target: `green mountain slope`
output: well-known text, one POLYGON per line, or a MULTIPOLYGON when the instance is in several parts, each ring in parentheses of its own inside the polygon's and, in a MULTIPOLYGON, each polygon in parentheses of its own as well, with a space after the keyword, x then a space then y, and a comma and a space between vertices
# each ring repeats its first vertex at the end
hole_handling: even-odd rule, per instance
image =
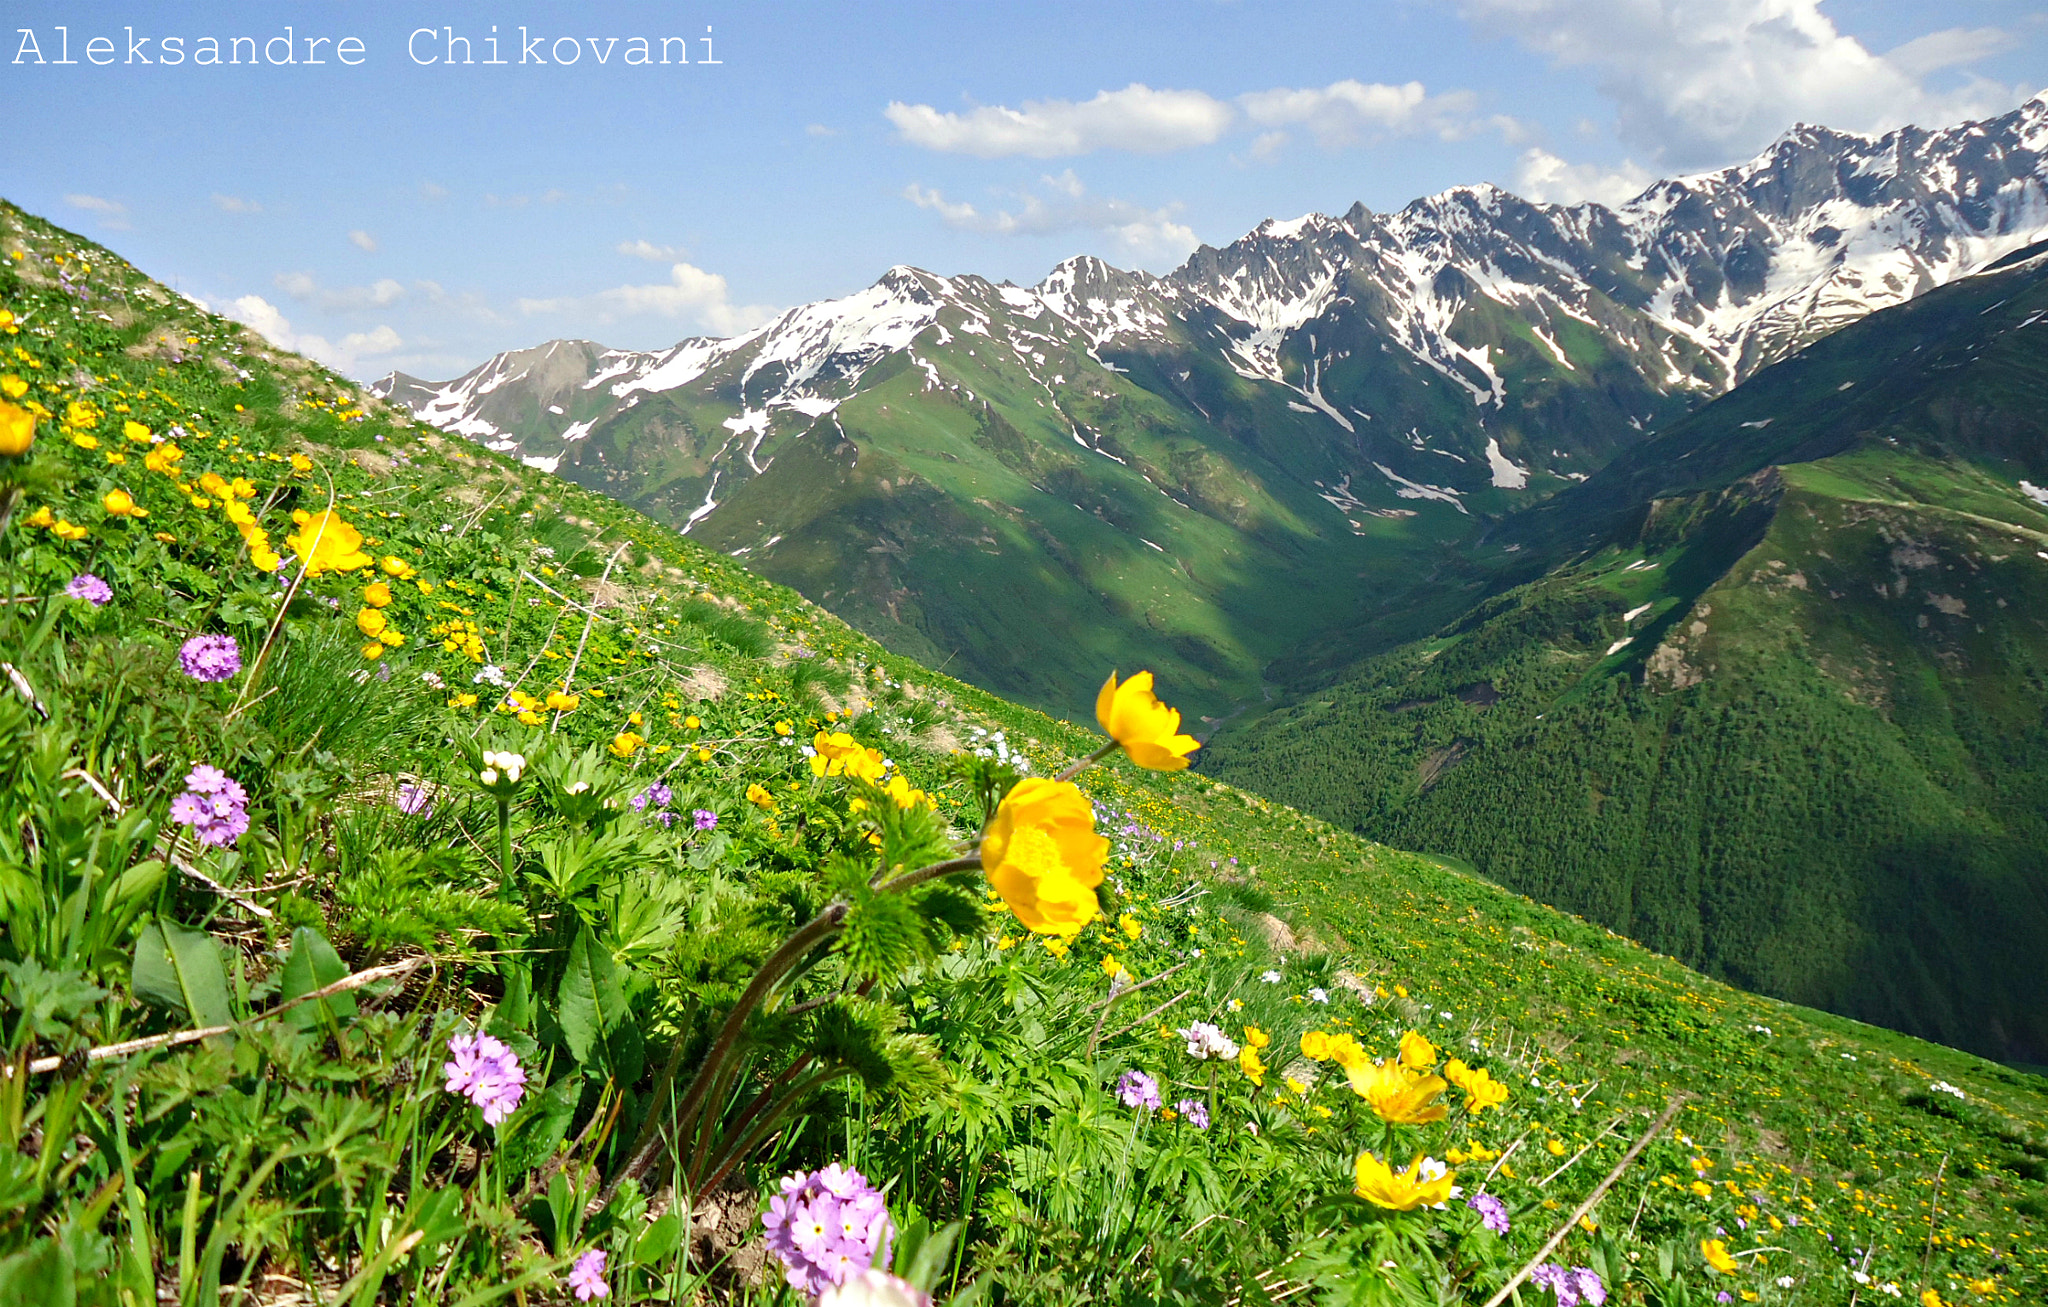
POLYGON ((1594 479, 1500 525, 1475 546, 1476 571, 1502 590, 1431 638, 1370 659, 1302 701, 1213 743, 1205 767, 1377 838, 1457 855, 1505 884, 1578 912, 1744 986, 2026 1063, 2048 1055, 2048 630, 2048 432, 2040 402, 2048 386, 2048 263, 2038 250, 1830 336, 1618 459, 1594 479))
POLYGON ((1725 1292, 1814 1305, 1893 1290, 1959 1302, 2029 1302, 2048 1288, 2048 1093, 2036 1079, 1948 1048, 1746 993, 1444 863, 1372 844, 1208 777, 1107 765, 1082 773, 1113 851, 1101 918, 1070 941, 1028 937, 966 871, 937 940, 901 967, 875 952, 882 928, 826 950, 733 1037, 745 1055, 704 1139, 742 1162, 725 1183, 691 1191, 686 1159, 612 1191, 642 1131, 681 1111, 666 1069, 703 1066, 743 987, 792 929, 868 880, 873 835, 894 857, 918 831, 883 795, 815 774, 797 740, 843 730, 933 795, 948 840, 979 824, 973 781, 1009 757, 1042 774, 1096 749, 1101 738, 889 654, 815 606, 601 496, 405 421, 337 378, 162 289, 105 249, 0 207, 0 392, 37 419, 30 459, 0 463, 10 498, 0 528, 0 1028, 9 1065, 0 1165, 0 1301, 569 1301, 568 1268, 599 1251, 612 1302, 788 1301, 752 1236, 778 1175, 843 1160, 886 1187, 904 1271, 925 1223, 963 1222, 958 1256, 923 1260, 942 1297, 980 1277, 1003 1302, 1483 1302, 1563 1227, 1560 1263, 1598 1268, 1618 1300, 1677 1307, 1725 1292), (1414 1031, 1501 1081, 1505 1104, 1438 1122, 1384 1125, 1301 1037, 1343 1033, 1388 1056, 1414 1031), (1426 1150, 1505 1205, 1504 1236, 1463 1203, 1396 1213, 1344 1198, 1365 1149, 1403 1161, 1426 1150), (294 512, 333 511, 362 532, 366 558, 284 584, 257 567, 246 528, 286 546, 294 512), (519 1106, 497 1124, 447 1085, 451 1035, 500 1036, 528 1075, 519 1106), (208 847, 177 800, 202 763, 242 784, 248 830, 208 847), (1172 1028, 1198 1019, 1270 1038, 1256 1082, 1239 1062, 1194 1062, 1172 1028), (220 681, 193 679, 179 650, 196 633, 234 640, 246 665, 220 681), (1132 1069, 1158 1077, 1164 1106, 1202 1103, 1210 1128, 1123 1105, 1116 1085, 1132 1069), (479 769, 478 746, 518 750, 531 768, 503 803, 479 769), (860 1072, 805 1097, 777 1098, 818 1062, 860 1072), (84 571, 107 583, 105 602, 65 594, 84 571), (1619 1167, 1584 1227, 1566 1220, 1619 1167), (1701 1245, 1717 1239, 1736 1259, 1713 1270, 1701 1245), (216 1018, 232 1031, 170 1042, 216 1018))

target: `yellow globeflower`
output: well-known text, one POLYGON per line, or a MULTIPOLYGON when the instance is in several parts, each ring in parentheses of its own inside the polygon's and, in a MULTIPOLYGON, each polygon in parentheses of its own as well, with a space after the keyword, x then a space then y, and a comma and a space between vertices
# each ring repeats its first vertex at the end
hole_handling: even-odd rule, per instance
POLYGON ((267 546, 258 546, 252 545, 250 551, 250 561, 259 570, 265 572, 275 572, 282 564, 282 558, 267 546))
POLYGON ((27 410, 11 403, 0 401, 0 457, 20 457, 25 455, 34 443, 36 423, 34 415, 27 410))
POLYGON ((331 511, 323 511, 317 514, 294 512, 293 519, 300 529, 286 538, 287 545, 304 563, 308 576, 330 571, 347 572, 370 566, 374 560, 362 550, 363 537, 360 532, 331 511))
POLYGON ((374 639, 382 633, 386 626, 386 616, 380 611, 373 608, 362 608, 356 616, 355 623, 359 631, 366 637, 374 639))
POLYGON ((1399 1060, 1405 1066, 1418 1071, 1426 1071, 1433 1067, 1438 1059, 1438 1049, 1424 1036, 1412 1030, 1403 1034, 1399 1046, 1399 1060))
POLYGON ((123 428, 124 435, 129 441, 137 443, 149 443, 153 434, 148 427, 131 419, 124 421, 123 428))
POLYGON ((1300 1038, 1300 1050, 1302 1055, 1314 1061, 1324 1061, 1330 1057, 1330 1037, 1324 1032, 1311 1030, 1303 1033, 1300 1038))
POLYGON ((764 787, 757 783, 750 783, 745 793, 747 801, 766 810, 773 810, 776 805, 772 794, 764 787))
POLYGON ((1436 1206, 1447 1202, 1451 1194, 1455 1173, 1448 1170, 1427 1180, 1422 1176, 1423 1158, 1417 1157, 1406 1171, 1397 1173, 1386 1163, 1369 1153, 1360 1153, 1355 1164, 1355 1191, 1359 1197, 1387 1210, 1410 1211, 1422 1206, 1436 1206))
POLYGON ((1161 703, 1153 692, 1153 674, 1146 669, 1120 684, 1112 671, 1099 693, 1096 708, 1099 725, 1120 744, 1134 763, 1151 770, 1174 771, 1188 767, 1187 755, 1201 746, 1193 737, 1180 733, 1180 712, 1161 703))
POLYGON ((1249 1043, 1240 1046, 1238 1059, 1242 1072, 1257 1085, 1262 1085, 1267 1068, 1260 1057, 1257 1048, 1249 1043))
MULTIPOLYGON (((883 755, 878 751, 861 746, 851 736, 844 733, 826 733, 821 731, 816 734, 813 741, 814 754, 809 760, 810 770, 817 776, 847 775, 878 784, 885 771, 883 755)), ((689 729, 697 729, 697 718, 691 717, 684 722, 689 729)))
POLYGON ((1368 1066, 1371 1060, 1366 1050, 1353 1035, 1346 1034, 1329 1036, 1327 1057, 1349 1071, 1354 1068, 1368 1066))
POLYGON ((392 592, 386 583, 379 581, 366 586, 363 595, 363 603, 369 607, 381 609, 391 604, 393 600, 392 592))
POLYGON ((1490 1072, 1482 1068, 1472 1068, 1459 1059, 1452 1059, 1446 1066, 1445 1077, 1467 1094, 1467 1109, 1473 1116, 1490 1107, 1498 1107, 1506 1101, 1509 1091, 1504 1084, 1491 1076, 1490 1072))
POLYGON ((627 729, 615 735, 609 747, 610 753, 620 758, 628 758, 647 742, 645 738, 627 729))
POLYGON ((385 556, 379 565, 386 574, 401 580, 413 579, 416 573, 411 564, 396 556, 385 556))
POLYGON ((1725 1242, 1721 1240, 1703 1240, 1700 1245, 1701 1253, 1706 1262, 1715 1270, 1724 1274, 1737 1274, 1741 1267, 1728 1252, 1725 1242))
POLYGON ((141 518, 147 516, 147 512, 138 505, 126 491, 117 489, 107 492, 102 501, 104 510, 111 515, 141 518))
POLYGON ((981 845, 981 859, 991 885, 1028 929, 1040 934, 1073 935, 1085 926, 1100 912, 1095 890, 1102 878, 1102 866, 1110 851, 1109 841, 1096 834, 1091 803, 1073 783, 1034 777, 1019 782, 1003 799, 981 845))
POLYGON ((1382 1120, 1395 1124, 1421 1124, 1443 1120, 1448 1114, 1447 1106, 1436 1100, 1448 1086, 1442 1078, 1434 1075, 1419 1075, 1407 1070, 1393 1060, 1384 1063, 1346 1066, 1347 1076, 1354 1092, 1363 1097, 1382 1120))
POLYGON ((563 691, 549 691, 544 702, 546 708, 553 711, 566 713, 575 710, 580 704, 580 695, 563 691))
POLYGON ((9 374, 0 377, 0 394, 4 394, 7 399, 16 399, 25 394, 29 387, 27 382, 17 375, 9 374))

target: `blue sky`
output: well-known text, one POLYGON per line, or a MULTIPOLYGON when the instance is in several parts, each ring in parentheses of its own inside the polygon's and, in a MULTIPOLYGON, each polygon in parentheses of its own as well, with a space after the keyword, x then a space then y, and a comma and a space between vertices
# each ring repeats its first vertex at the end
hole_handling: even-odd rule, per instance
POLYGON ((1538 200, 1621 199, 1652 178, 1738 162, 1802 119, 1856 131, 1951 122, 2006 110, 2048 85, 2048 13, 2002 0, 1523 0, 1149 0, 1145 3, 923 4, 625 3, 113 5, 14 0, 0 37, 0 114, 9 125, 0 195, 113 247, 150 274, 354 375, 454 376, 499 350, 572 335, 639 349, 747 329, 783 307, 858 290, 896 263, 1029 283, 1075 252, 1165 272, 1198 243, 1226 244, 1267 217, 1398 206, 1456 183, 1491 181, 1538 200), (690 37, 690 64, 629 66, 633 38, 690 37), (248 64, 240 35, 282 57, 287 25, 299 64, 248 64), (239 66, 194 66, 204 36, 246 59, 239 66), (470 41, 471 64, 446 64, 448 29, 470 41), (519 65, 521 26, 548 63, 519 65), (336 42, 360 39, 359 64, 338 63, 336 42), (165 67, 164 37, 181 38, 185 63, 165 67), (494 24, 505 66, 484 65, 494 24), (63 25, 74 64, 58 64, 63 25))

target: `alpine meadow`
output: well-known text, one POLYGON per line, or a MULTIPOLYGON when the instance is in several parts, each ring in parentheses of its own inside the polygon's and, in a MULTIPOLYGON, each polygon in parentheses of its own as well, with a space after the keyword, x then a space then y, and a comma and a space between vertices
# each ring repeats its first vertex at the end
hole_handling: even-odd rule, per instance
POLYGON ((1654 183, 1623 205, 1533 203, 1490 185, 1261 226, 1158 277, 1076 257, 1032 287, 907 267, 739 334, 645 351, 549 340, 440 383, 397 372, 364 386, 161 283, 117 251, 0 201, 0 1271, 0 1302, 60 1307, 570 1304, 1504 1307, 2041 1303, 2048 1298, 2048 135, 2048 97, 1982 122, 1869 136, 1801 125, 1744 165, 1654 183))

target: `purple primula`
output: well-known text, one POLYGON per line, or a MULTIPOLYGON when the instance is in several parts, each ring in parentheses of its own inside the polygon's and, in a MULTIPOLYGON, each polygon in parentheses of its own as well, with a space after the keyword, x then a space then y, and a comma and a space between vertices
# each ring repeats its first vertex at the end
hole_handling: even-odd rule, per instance
POLYGON ((399 787, 396 798, 396 805, 401 812, 407 815, 431 816, 433 808, 431 791, 428 787, 411 784, 404 784, 399 787))
POLYGON ((1200 1130, 1207 1130, 1210 1125, 1210 1117, 1207 1105, 1203 1101, 1192 1099, 1182 1099, 1176 1105, 1176 1109, 1189 1124, 1200 1130))
POLYGON ((1127 1107, 1143 1110, 1157 1110, 1162 1102, 1157 1081, 1146 1073, 1135 1069, 1125 1072, 1120 1078, 1116 1090, 1119 1100, 1127 1107))
POLYGON ((798 1172, 783 1178, 762 1219, 768 1246, 783 1263, 789 1286, 812 1298, 879 1262, 886 1264, 894 1232, 883 1197, 860 1172, 834 1164, 813 1173, 798 1172))
POLYGON ((185 675, 200 682, 218 682, 230 679, 242 669, 242 661, 238 646, 231 636, 224 635, 199 635, 185 641, 179 651, 180 665, 185 675))
POLYGON ((643 811, 651 805, 657 810, 666 809, 673 800, 672 790, 664 783, 656 781, 629 801, 632 807, 637 811, 643 811))
POLYGON ((715 811, 699 808, 692 811, 693 827, 699 831, 712 831, 718 827, 719 819, 715 811))
POLYGON ((516 1110, 525 1092, 526 1076, 515 1053, 501 1041, 490 1035, 457 1035, 449 1040, 449 1048, 454 1060, 444 1064, 447 1092, 463 1095, 480 1107, 487 1125, 498 1126, 516 1110))
POLYGON ((247 796, 245 789, 218 768, 205 764, 196 764, 186 779, 187 790, 171 800, 170 813, 173 822, 193 828, 194 838, 202 844, 220 847, 232 844, 250 827, 246 810, 247 796))
POLYGON ((1480 1212, 1484 1228, 1496 1234, 1504 1235, 1510 1232, 1510 1223, 1505 1205, 1499 1197, 1482 1191, 1467 1199, 1467 1207, 1480 1212))
POLYGON ((1554 1293, 1558 1307, 1577 1307, 1581 1302, 1596 1307, 1603 1307, 1608 1295, 1599 1275, 1587 1267, 1569 1268, 1553 1263, 1547 1263, 1529 1272, 1529 1282, 1554 1293))
POLYGON ((609 1287, 604 1277, 606 1268, 607 1254, 604 1250, 592 1249, 579 1256, 568 1275, 568 1284, 579 1302, 609 1296, 609 1287))
POLYGON ((65 588, 65 594, 70 597, 83 600, 95 607, 103 606, 111 600, 113 592, 105 580, 91 573, 82 573, 72 578, 65 588))

